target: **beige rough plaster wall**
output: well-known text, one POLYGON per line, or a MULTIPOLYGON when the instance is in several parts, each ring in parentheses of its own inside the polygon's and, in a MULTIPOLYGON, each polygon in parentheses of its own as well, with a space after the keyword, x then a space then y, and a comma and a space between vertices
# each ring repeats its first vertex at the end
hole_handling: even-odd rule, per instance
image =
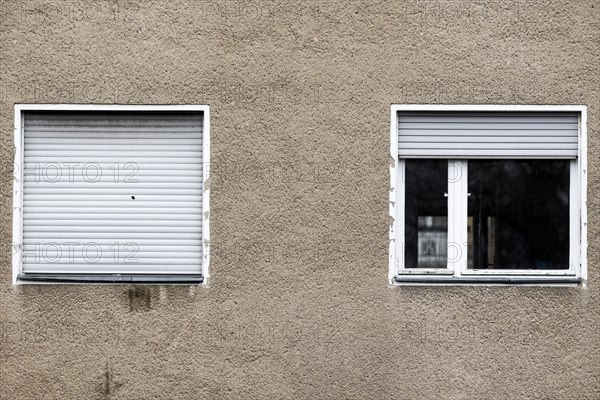
POLYGON ((0 399, 382 399, 600 399, 600 203, 598 199, 600 136, 600 4, 596 1, 331 1, 108 1, 0 0, 0 138, 1 142, 0 399), (582 104, 589 106, 589 282, 576 288, 474 287, 388 287, 388 258, 389 111, 391 103, 582 104), (211 222, 213 245, 209 287, 92 286, 11 286, 13 105, 27 103, 211 104, 213 180, 211 222))

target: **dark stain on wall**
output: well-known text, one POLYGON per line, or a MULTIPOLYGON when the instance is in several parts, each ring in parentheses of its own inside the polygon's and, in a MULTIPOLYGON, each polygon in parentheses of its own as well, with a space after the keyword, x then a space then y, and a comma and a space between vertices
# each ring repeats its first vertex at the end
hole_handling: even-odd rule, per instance
POLYGON ((102 380, 99 391, 100 391, 100 399, 108 399, 124 384, 114 381, 112 366, 107 362, 104 371, 102 375, 102 380))
POLYGON ((144 287, 132 287, 128 289, 129 308, 131 312, 138 312, 149 311, 152 307, 152 293, 150 288, 144 287))

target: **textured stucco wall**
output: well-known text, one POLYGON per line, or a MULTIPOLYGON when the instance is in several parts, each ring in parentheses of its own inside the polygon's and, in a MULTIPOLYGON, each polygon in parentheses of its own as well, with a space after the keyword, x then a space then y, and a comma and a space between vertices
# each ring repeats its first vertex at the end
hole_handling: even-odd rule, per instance
POLYGON ((309 1, 239 2, 227 1, 0 1, 0 136, 1 142, 0 399, 126 399, 279 398, 386 399, 599 399, 600 395, 600 205, 598 198, 600 137, 600 5, 596 0, 568 1, 309 1), (391 103, 584 104, 589 106, 589 282, 576 288, 473 287, 388 287, 388 253, 389 110, 391 103), (45 286, 11 286, 13 105, 17 103, 211 104, 212 119, 212 261, 209 287, 45 286))

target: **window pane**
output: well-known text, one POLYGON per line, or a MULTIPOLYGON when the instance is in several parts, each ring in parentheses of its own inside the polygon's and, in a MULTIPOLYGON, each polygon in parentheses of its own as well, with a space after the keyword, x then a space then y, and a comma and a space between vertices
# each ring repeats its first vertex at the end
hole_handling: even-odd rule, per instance
POLYGON ((405 160, 405 268, 447 268, 447 240, 448 230, 447 199, 445 195, 448 189, 448 160, 405 160))
POLYGON ((473 160, 468 162, 468 190, 471 194, 468 201, 468 268, 477 269, 569 269, 569 192, 570 160, 487 160, 477 161, 473 160))

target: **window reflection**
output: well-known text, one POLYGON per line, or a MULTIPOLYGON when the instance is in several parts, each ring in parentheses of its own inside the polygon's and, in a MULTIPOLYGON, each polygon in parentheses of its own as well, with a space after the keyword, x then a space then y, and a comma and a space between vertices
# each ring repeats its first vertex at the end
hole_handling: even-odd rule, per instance
POLYGON ((405 160, 405 268, 447 268, 447 238, 448 234, 447 201, 445 194, 447 192, 448 160, 405 160))
POLYGON ((569 160, 470 160, 468 167, 468 190, 470 194, 468 202, 468 269, 569 269, 569 160))

